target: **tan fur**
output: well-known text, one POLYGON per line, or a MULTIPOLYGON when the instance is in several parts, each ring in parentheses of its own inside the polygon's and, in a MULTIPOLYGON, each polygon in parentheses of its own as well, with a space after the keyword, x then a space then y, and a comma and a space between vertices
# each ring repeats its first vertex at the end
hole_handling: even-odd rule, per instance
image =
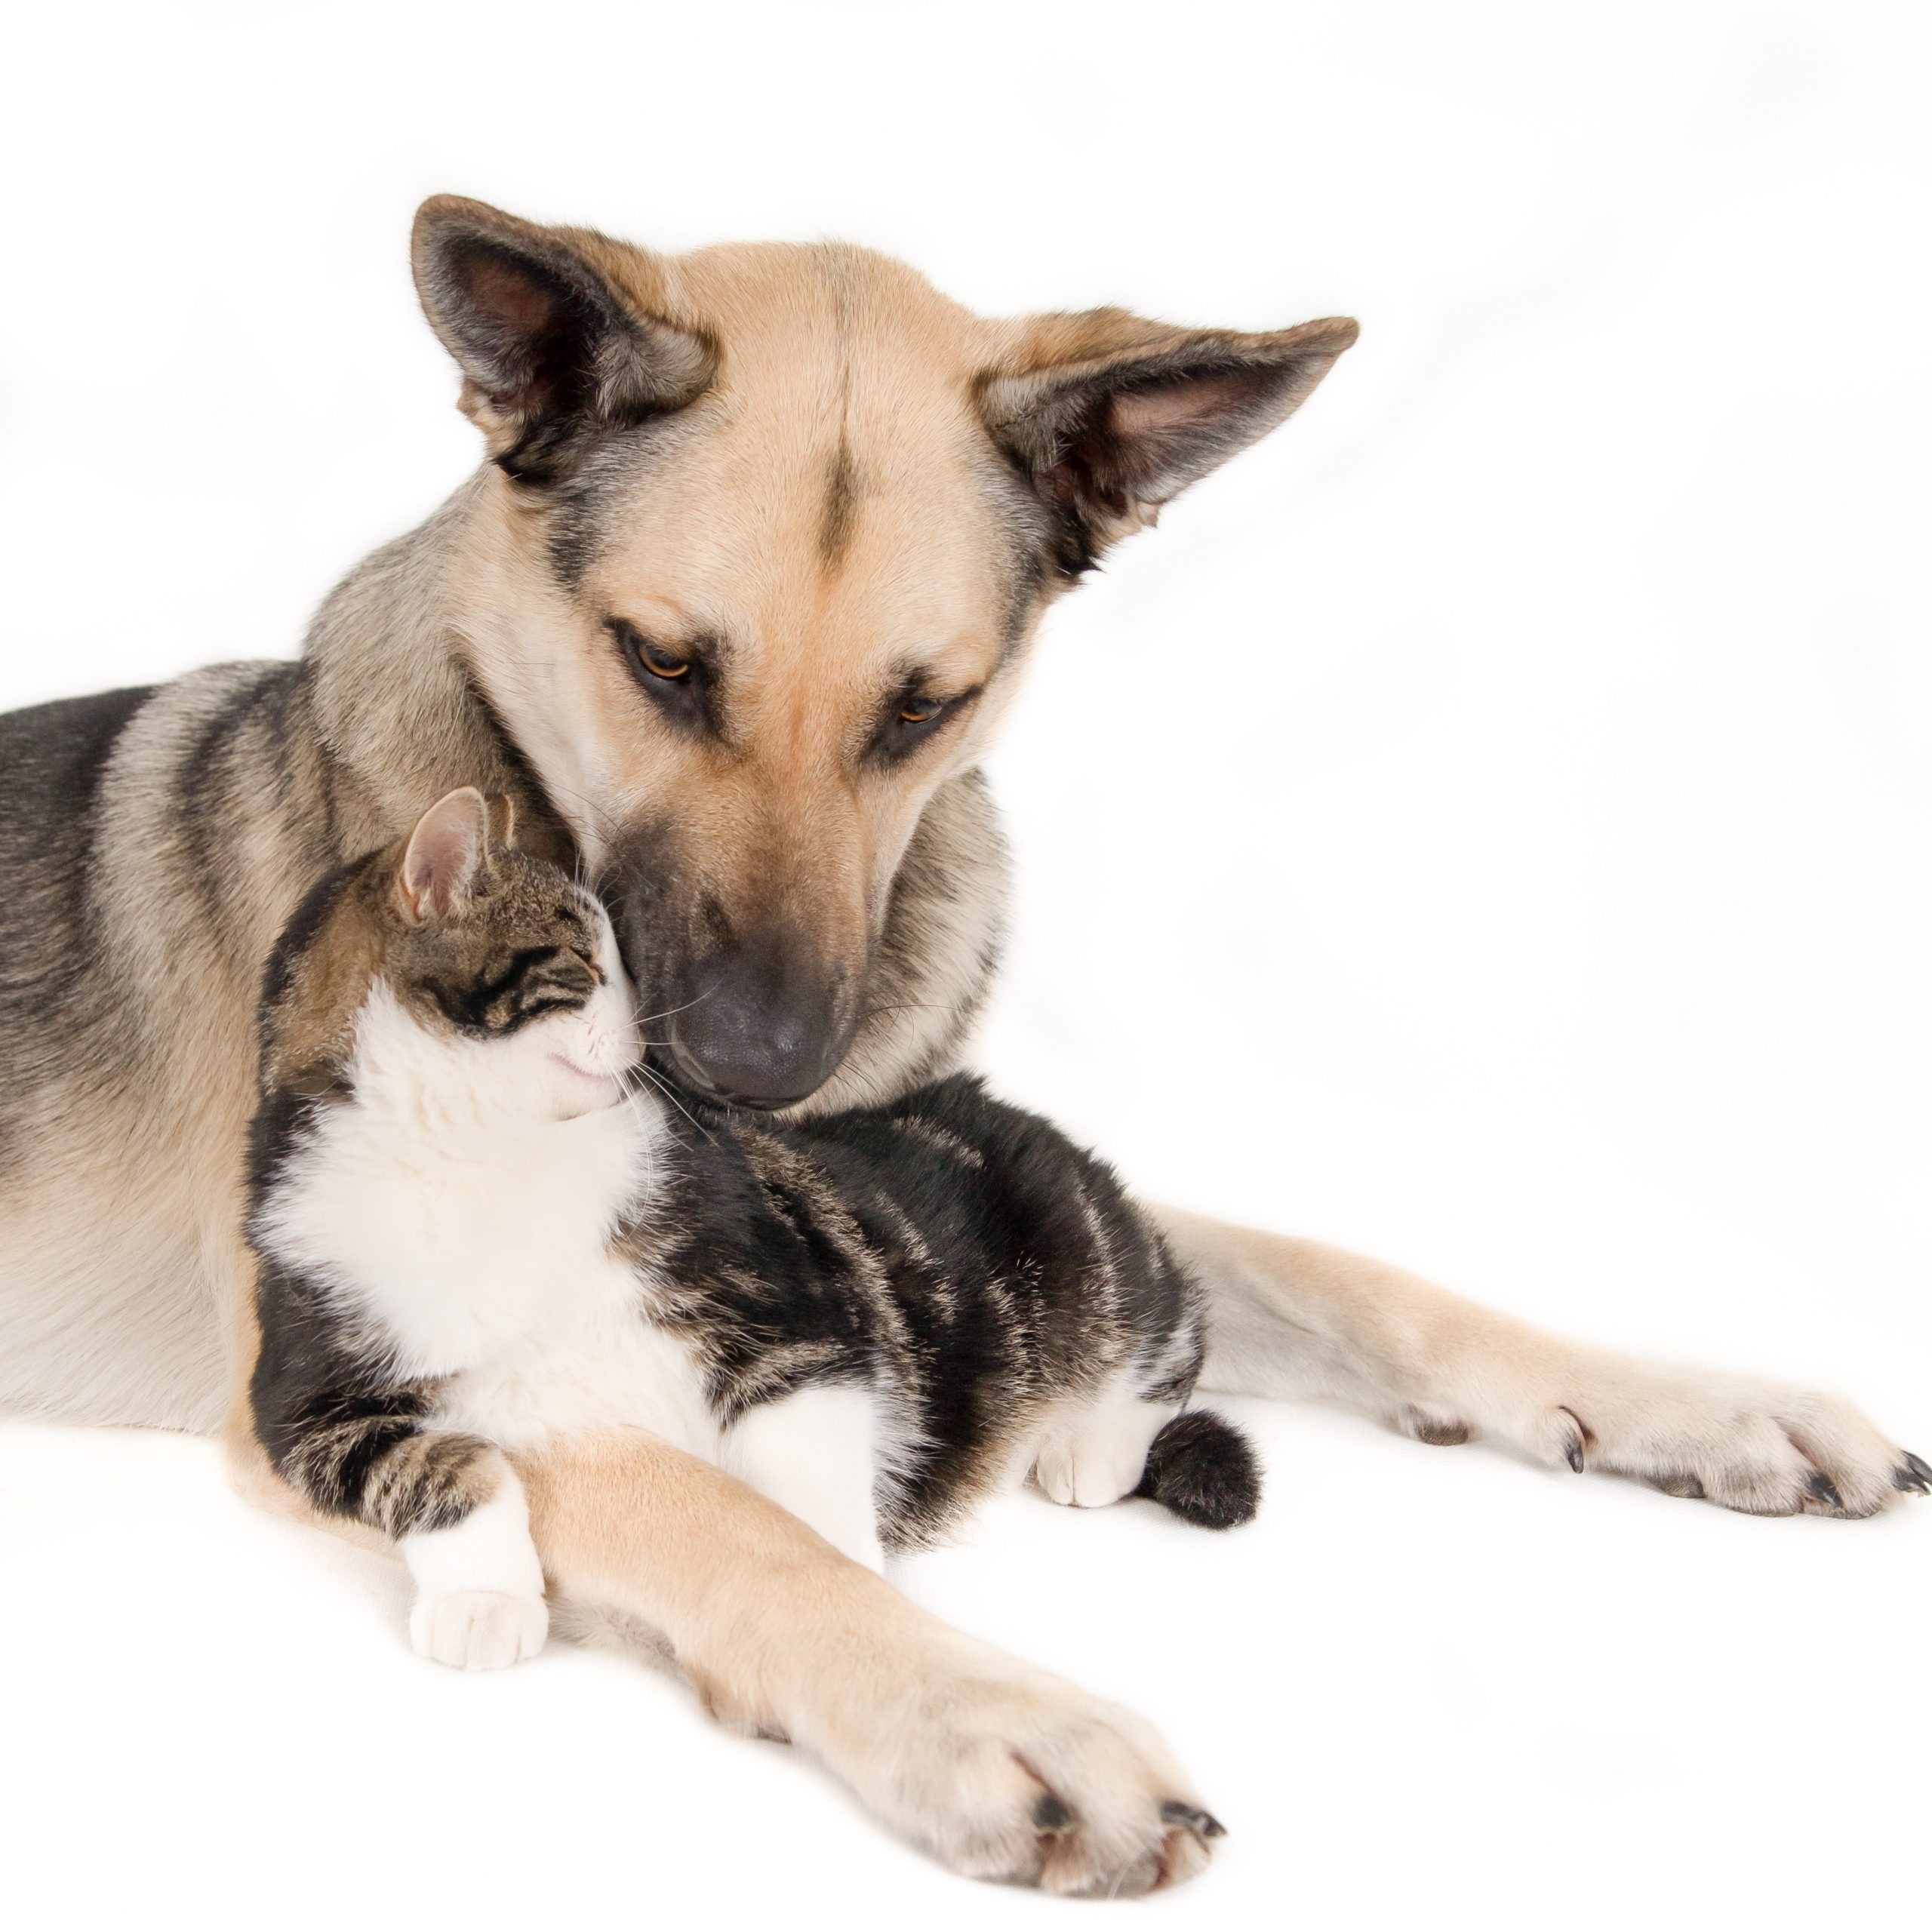
POLYGON ((574 593, 555 586, 540 554, 544 534, 507 479, 489 472, 465 533, 457 617, 486 690, 526 731, 593 866, 607 857, 618 828, 675 814, 681 864, 703 880, 734 922, 749 924, 782 901, 804 951, 860 972, 913 826, 946 777, 977 764, 1020 666, 1005 636, 1006 537, 975 463, 974 375, 1001 352, 1004 332, 946 300, 903 266, 855 250, 732 248, 665 263, 605 243, 598 254, 659 312, 720 342, 716 387, 694 408, 704 424, 642 477, 625 510, 622 547, 598 561, 574 593), (682 736, 651 713, 611 647, 602 623, 613 613, 667 645, 703 635, 728 638, 735 697, 732 742, 721 748, 682 736), (854 778, 850 754, 909 663, 946 696, 984 687, 974 715, 942 761, 854 778), (823 545, 828 481, 843 449, 856 453, 835 562, 823 545))
POLYGON ((331 1066, 346 1056, 355 1014, 367 996, 380 959, 377 930, 371 921, 340 918, 330 920, 303 955, 266 1044, 262 1072, 266 1083, 280 1086, 327 1075, 331 1066))
POLYGON ((1192 1803, 1185 1780, 1149 1733, 1128 1715, 949 1629, 750 1489, 638 1432, 615 1432, 561 1444, 543 1457, 519 1459, 534 1536, 553 1589, 633 1619, 660 1636, 715 1715, 748 1730, 786 1737, 826 1762, 875 1813, 962 1872, 1064 1890, 1124 1895, 1180 1881, 1207 1862, 1201 1838, 1162 1820, 1163 1802, 1192 1803), (1050 1791, 1069 1808, 1071 1823, 1043 1829, 1037 1807, 1050 1791))
POLYGON ((1849 1403, 1830 1395, 1752 1378, 1669 1367, 1565 1341, 1395 1268, 1312 1241, 1237 1227, 1164 1208, 1158 1216, 1177 1250, 1210 1285, 1213 1315, 1203 1389, 1340 1401, 1371 1411, 1421 1441, 1454 1445, 1481 1435, 1510 1443, 1549 1466, 1595 1469, 1638 1477, 1676 1495, 1707 1498, 1750 1513, 1868 1515, 1897 1499, 1903 1452, 1849 1403))
MULTIPOLYGON (((472 205, 439 199, 424 226, 464 220, 565 252, 614 289, 676 416, 645 460, 600 485, 615 504, 577 574, 558 572, 541 498, 488 463, 425 526, 370 558, 323 607, 298 675, 277 665, 222 667, 165 688, 122 730, 98 791, 80 888, 98 997, 0 1096, 8 1170, 0 1200, 0 1401, 85 1419, 225 1429, 238 1475, 258 1497, 285 1503, 253 1441, 245 1398, 256 1351, 251 1269, 239 1232, 260 973, 277 931, 323 870, 401 835, 432 800, 463 784, 512 796, 528 849, 592 866, 675 826, 679 878, 739 924, 782 911, 799 957, 839 977, 853 1041, 814 1106, 877 1097, 946 1064, 990 968, 1004 891, 999 835, 975 768, 1060 580, 1026 566, 1015 505, 1062 509, 1078 481, 1053 472, 1069 430, 1054 398, 1113 363, 1208 355, 1217 373, 1184 392, 1150 379, 1106 400, 1099 420, 1127 433, 1185 430, 1284 357, 1291 372, 1228 432, 1180 461, 1100 475, 1087 536, 1097 546, 1152 521, 1167 497, 1291 411, 1355 336, 1343 321, 1265 334, 1179 331, 1110 310, 1004 322, 972 316, 901 264, 851 248, 728 247, 671 260, 580 231, 544 231, 472 205), (721 743, 669 729, 611 645, 614 616, 668 645, 709 637, 730 651, 734 702, 721 743), (863 734, 909 674, 937 694, 980 694, 933 754, 889 770, 855 758, 863 734)), ((1205 1850, 1157 1810, 1186 1786, 1134 1721, 946 1631, 748 1490, 638 1435, 560 1444, 525 1468, 538 1548, 561 1590, 663 1635, 717 1709, 817 1750, 878 1814, 963 1869, 1076 1889, 1131 1890, 1188 1875, 1205 1850), (1036 1814, 1044 1786, 1066 1798, 1072 1822, 1036 1814)), ((1878 1507, 1899 1452, 1852 1411, 1819 1397, 1654 1369, 1564 1345, 1389 1269, 1310 1244, 1173 1216, 1169 1226, 1210 1287, 1220 1386, 1344 1396, 1431 1440, 1478 1430, 1752 1508, 1810 1508, 1801 1472, 1829 1471, 1847 1514, 1878 1507)), ((527 415, 472 378, 460 398, 494 454, 513 452, 527 415)), ((598 408, 637 377, 616 365, 595 372, 598 408)))

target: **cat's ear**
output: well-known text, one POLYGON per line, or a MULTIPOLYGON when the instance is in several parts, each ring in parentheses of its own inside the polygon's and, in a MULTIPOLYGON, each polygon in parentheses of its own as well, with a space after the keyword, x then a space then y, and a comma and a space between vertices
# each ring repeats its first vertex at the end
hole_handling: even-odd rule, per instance
POLYGON ((484 432, 491 457, 517 481, 540 485, 568 475, 596 436, 685 406, 707 387, 716 366, 716 346, 706 335, 649 311, 660 270, 654 257, 588 231, 542 227, 466 198, 440 195, 423 203, 415 217, 411 253, 417 289, 428 319, 464 376, 460 406, 484 432))
POLYGON ((514 801, 507 793, 493 793, 486 795, 491 842, 496 848, 512 848, 517 841, 514 801))
POLYGON ((1078 577, 1117 538, 1153 523, 1165 502, 1287 418, 1358 334, 1353 319, 1329 318, 1269 333, 1177 330, 1111 309, 1037 317, 1020 325, 1002 364, 981 381, 981 414, 996 442, 1020 469, 1054 518, 1054 563, 1064 577, 1078 577))
POLYGON ((488 807, 481 792, 472 786, 463 786, 448 793, 428 809, 411 832, 398 878, 398 889, 404 909, 414 922, 451 914, 467 903, 475 891, 487 863, 491 826, 488 807))

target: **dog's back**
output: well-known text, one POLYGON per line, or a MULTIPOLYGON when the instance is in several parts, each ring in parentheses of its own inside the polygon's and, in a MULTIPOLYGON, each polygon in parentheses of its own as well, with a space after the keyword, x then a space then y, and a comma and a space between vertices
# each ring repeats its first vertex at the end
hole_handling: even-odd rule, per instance
MULTIPOLYGON (((245 778, 259 701, 294 676, 294 666, 224 666, 162 688, 115 691, 0 716, 0 1407, 80 1419, 208 1427, 219 1419, 224 1397, 224 1336, 204 1249, 208 1204, 232 1198, 238 1123, 247 1109, 245 979, 226 986, 226 961, 260 881, 222 838, 239 824, 238 784, 285 798, 289 784, 266 767, 245 778)), ((275 814, 263 811, 245 838, 258 849, 275 835, 275 814)))

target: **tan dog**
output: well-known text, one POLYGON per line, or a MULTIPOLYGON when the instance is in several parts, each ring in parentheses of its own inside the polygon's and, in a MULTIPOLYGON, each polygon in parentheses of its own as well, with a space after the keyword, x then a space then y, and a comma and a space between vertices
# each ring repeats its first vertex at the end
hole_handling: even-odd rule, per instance
MULTIPOLYGON (((425 526, 371 557, 327 602, 300 665, 248 664, 0 718, 0 1400, 44 1414, 206 1429, 220 1424, 254 1357, 251 1287, 237 1232, 257 980, 269 944, 309 881, 329 864, 392 838, 441 793, 464 783, 511 794, 535 844, 583 866, 611 903, 669 1078, 708 1099, 754 1107, 827 1106, 900 1088, 952 1060, 995 962, 1004 884, 1000 840, 976 771, 1048 603, 1175 493, 1290 415, 1355 337, 1343 320, 1260 334, 1175 329, 1112 310, 996 322, 965 312, 901 264, 851 248, 729 247, 674 259, 441 198, 418 217, 416 275, 491 459, 425 526)), ((1179 1774, 1134 1721, 946 1631, 728 1478, 633 1435, 561 1443, 525 1467, 535 1537, 559 1592, 660 1635, 719 1712, 813 1747, 884 1817, 963 1870, 1075 1889, 1139 1890, 1196 1869, 1211 1833, 1179 1774)), ((1210 1287, 1214 1387, 1346 1398, 1430 1442, 1493 1434, 1552 1464, 1614 1470, 1747 1510, 1866 1515, 1932 1475, 1841 1402, 1783 1388, 1657 1369, 1557 1341, 1364 1260, 1174 1214, 1166 1224, 1210 1287)), ((242 1466, 265 1483, 244 1424, 232 1433, 242 1466)))

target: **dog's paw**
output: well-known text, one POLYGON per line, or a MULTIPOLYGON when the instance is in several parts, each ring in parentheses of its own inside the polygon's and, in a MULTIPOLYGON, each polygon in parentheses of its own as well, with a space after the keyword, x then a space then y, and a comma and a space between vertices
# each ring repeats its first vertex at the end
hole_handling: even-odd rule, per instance
POLYGON ((1152 1731, 1128 1712, 1085 1695, 1065 1682, 1014 1667, 969 1673, 934 1686, 918 1709, 879 1741, 878 1764, 842 1767, 880 1813, 955 1870, 978 1878, 1035 1884, 1057 1893, 1114 1897, 1135 1895, 1184 1881, 1204 1869, 1223 1827, 1202 1807, 1152 1731))
POLYGON ((457 1590, 440 1593, 420 1592, 412 1611, 409 1635, 417 1654, 452 1667, 470 1670, 499 1669, 537 1655, 543 1647, 548 1629, 548 1610, 542 1595, 491 1590, 457 1590))
POLYGON ((1561 1401, 1539 1408, 1515 1433, 1523 1446, 1550 1464, 1608 1471, 1638 1478, 1672 1495, 1709 1500, 1738 1511, 1772 1516, 1807 1513, 1852 1518, 1870 1516, 1902 1495, 1932 1489, 1932 1466, 1899 1447, 1847 1402, 1827 1395, 1740 1378, 1658 1369, 1640 1364, 1617 1362, 1579 1376, 1562 1389, 1561 1401))

